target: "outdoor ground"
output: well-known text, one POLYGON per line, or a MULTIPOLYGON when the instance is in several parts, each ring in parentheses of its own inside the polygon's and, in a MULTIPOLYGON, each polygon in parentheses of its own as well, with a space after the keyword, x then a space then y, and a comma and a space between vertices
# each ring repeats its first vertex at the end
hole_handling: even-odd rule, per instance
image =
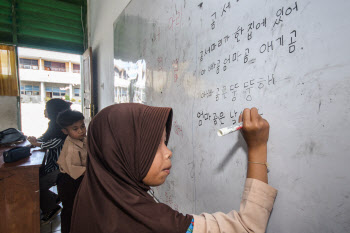
MULTIPOLYGON (((48 119, 44 117, 45 102, 41 103, 21 103, 22 128, 22 132, 27 136, 33 136, 38 137, 42 135, 47 129, 48 125, 48 119)), ((72 104, 71 108, 78 111, 82 112, 81 105, 82 104, 72 104)))

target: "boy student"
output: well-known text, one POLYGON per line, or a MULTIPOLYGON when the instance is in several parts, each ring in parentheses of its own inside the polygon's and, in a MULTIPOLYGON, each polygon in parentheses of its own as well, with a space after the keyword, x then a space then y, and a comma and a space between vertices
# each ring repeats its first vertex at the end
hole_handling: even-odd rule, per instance
POLYGON ((61 229, 62 233, 69 233, 74 200, 78 189, 83 177, 86 167, 87 154, 86 145, 86 128, 84 122, 84 117, 82 113, 77 111, 73 111, 69 109, 59 114, 57 118, 57 122, 62 128, 62 132, 67 135, 68 135, 65 141, 57 163, 61 172, 58 176, 57 181, 57 188, 60 199, 62 201, 63 209, 61 213, 61 229))

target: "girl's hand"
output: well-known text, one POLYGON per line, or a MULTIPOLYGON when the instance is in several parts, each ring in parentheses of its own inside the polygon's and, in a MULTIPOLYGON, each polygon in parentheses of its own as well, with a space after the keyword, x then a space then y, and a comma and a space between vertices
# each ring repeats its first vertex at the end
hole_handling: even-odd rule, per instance
POLYGON ((30 135, 27 139, 32 145, 36 147, 40 147, 41 145, 42 144, 38 142, 36 138, 37 137, 31 136, 30 135))
POLYGON ((257 150, 261 148, 266 148, 269 135, 269 123, 259 115, 257 108, 254 108, 250 109, 246 108, 243 112, 243 116, 242 113, 239 118, 239 122, 243 122, 243 127, 241 131, 242 134, 247 144, 248 148, 248 150, 257 150))
POLYGON ((248 163, 247 178, 252 178, 257 179, 263 182, 268 183, 267 170, 267 143, 269 135, 269 123, 258 114, 258 110, 255 108, 250 109, 244 109, 243 116, 241 114, 239 118, 240 123, 243 119, 243 127, 241 132, 247 144, 248 148, 248 163))

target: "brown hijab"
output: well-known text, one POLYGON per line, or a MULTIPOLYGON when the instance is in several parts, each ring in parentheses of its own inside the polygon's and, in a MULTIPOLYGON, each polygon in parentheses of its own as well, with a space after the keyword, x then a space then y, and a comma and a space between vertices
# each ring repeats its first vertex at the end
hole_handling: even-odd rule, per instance
POLYGON ((96 115, 89 126, 88 135, 88 152, 89 160, 84 178, 76 196, 75 200, 71 226, 71 233, 118 233, 146 233, 150 232, 169 233, 185 233, 192 219, 190 215, 183 215, 164 204, 158 203, 146 192, 151 188, 142 182, 151 166, 161 139, 164 128, 166 125, 167 142, 170 134, 172 119, 172 108, 154 107, 138 104, 128 103, 109 106, 96 115))

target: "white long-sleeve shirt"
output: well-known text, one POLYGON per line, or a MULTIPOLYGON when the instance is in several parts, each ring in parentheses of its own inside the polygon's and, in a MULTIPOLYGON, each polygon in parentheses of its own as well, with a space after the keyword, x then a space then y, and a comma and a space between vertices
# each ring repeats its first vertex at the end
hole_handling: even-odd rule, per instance
POLYGON ((193 233, 229 233, 254 232, 256 233, 265 232, 268 220, 278 191, 264 182, 254 179, 248 178, 246 181, 242 198, 239 212, 233 210, 227 214, 219 212, 213 214, 203 213, 200 215, 193 215, 194 221, 194 226, 193 233))

